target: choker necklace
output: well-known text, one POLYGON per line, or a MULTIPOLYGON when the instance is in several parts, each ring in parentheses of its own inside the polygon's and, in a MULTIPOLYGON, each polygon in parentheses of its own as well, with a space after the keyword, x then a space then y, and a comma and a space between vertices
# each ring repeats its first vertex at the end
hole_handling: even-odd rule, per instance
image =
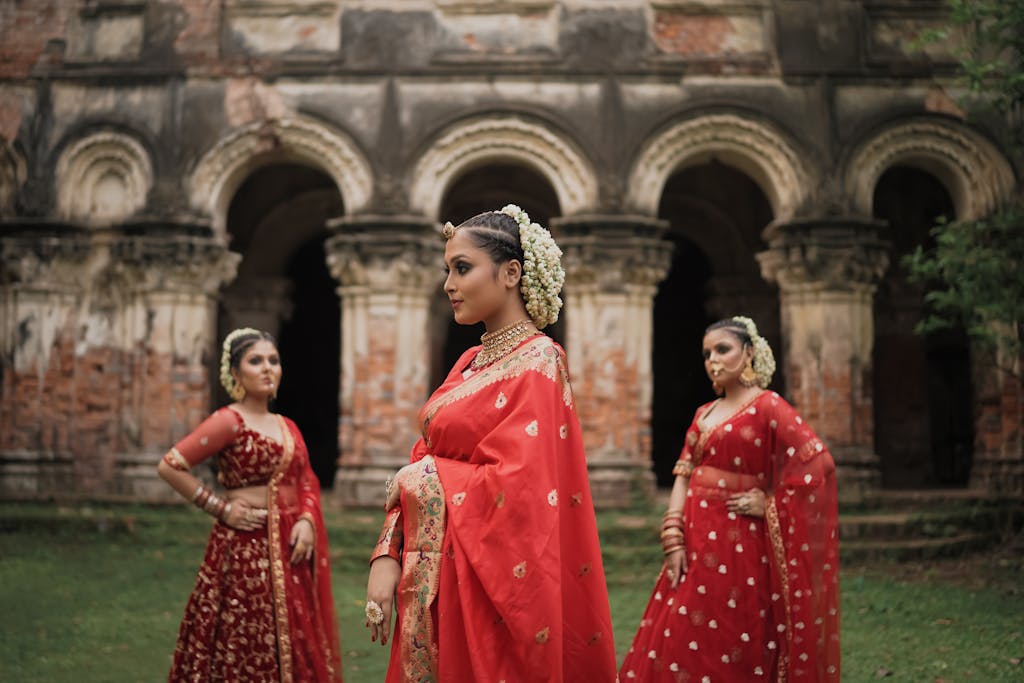
POLYGON ((471 363, 471 368, 478 369, 490 364, 508 354, 523 341, 538 332, 529 319, 523 319, 481 336, 482 348, 471 363))

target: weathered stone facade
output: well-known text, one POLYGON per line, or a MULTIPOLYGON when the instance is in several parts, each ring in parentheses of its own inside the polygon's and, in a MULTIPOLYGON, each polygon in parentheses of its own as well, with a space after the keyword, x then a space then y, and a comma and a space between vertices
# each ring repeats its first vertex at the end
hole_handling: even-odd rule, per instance
POLYGON ((566 309, 554 333, 567 346, 598 502, 620 505, 651 485, 651 464, 663 480, 696 404, 708 397, 698 355, 702 327, 723 314, 751 313, 776 348, 781 372, 776 383, 829 442, 841 468, 843 496, 854 500, 882 486, 970 485, 1000 493, 1024 494, 1020 386, 972 355, 963 339, 916 339, 909 331, 921 314, 921 297, 901 271, 899 256, 924 239, 935 216, 982 217, 1019 190, 1019 163, 1004 152, 1005 128, 999 120, 968 121, 957 103, 952 40, 914 53, 916 36, 943 23, 941 1, 854 0, 159 0, 0 0, 0 497, 157 496, 152 464, 215 404, 215 340, 231 327, 250 323, 279 334, 286 365, 280 408, 299 420, 322 476, 345 504, 379 504, 384 476, 401 463, 417 433, 415 411, 467 338, 449 326, 441 297, 438 224, 515 201, 552 227, 566 254, 566 309), (879 413, 882 395, 914 410, 879 413), (960 374, 942 369, 956 357, 960 374))

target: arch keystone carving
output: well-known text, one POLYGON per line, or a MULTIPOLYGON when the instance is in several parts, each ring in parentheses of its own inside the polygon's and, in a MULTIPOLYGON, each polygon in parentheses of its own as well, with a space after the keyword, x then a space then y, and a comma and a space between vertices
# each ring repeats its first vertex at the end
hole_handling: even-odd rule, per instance
POLYGON ((804 202, 811 187, 811 172, 802 161, 793 144, 781 134, 766 124, 737 114, 713 114, 678 122, 650 138, 643 146, 633 165, 629 178, 628 201, 635 210, 646 215, 656 215, 664 187, 671 175, 681 169, 702 163, 714 158, 747 174, 761 187, 771 204, 775 220, 786 220, 792 217, 804 202))
POLYGON ((855 211, 863 215, 872 215, 874 191, 883 173, 894 165, 911 166, 932 174, 947 188, 953 200, 958 220, 972 220, 990 213, 1010 197, 1015 183, 1013 172, 1007 160, 991 142, 965 125, 942 119, 918 118, 889 125, 869 137, 855 149, 845 167, 845 191, 852 199, 855 211))
POLYGON ((304 164, 320 169, 331 176, 342 195, 346 213, 356 213, 368 204, 372 195, 373 177, 369 162, 353 140, 348 136, 317 121, 305 118, 287 117, 251 123, 234 131, 219 142, 200 159, 190 178, 188 190, 192 207, 213 219, 214 229, 222 233, 226 228, 226 214, 232 198, 246 177, 259 168, 274 163, 290 162, 304 164))
POLYGON ((558 198, 562 215, 578 214, 597 205, 598 182, 592 166, 581 150, 563 134, 549 126, 518 115, 497 115, 476 118, 455 124, 442 131, 414 165, 409 182, 412 212, 437 218, 443 196, 452 183, 467 171, 490 162, 504 162, 521 163, 536 171, 550 183, 558 198))

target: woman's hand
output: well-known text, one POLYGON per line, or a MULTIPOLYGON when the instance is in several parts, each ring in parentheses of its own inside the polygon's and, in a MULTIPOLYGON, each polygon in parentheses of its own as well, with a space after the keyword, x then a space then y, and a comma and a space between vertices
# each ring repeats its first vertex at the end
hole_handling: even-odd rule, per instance
POLYGON ((766 508, 766 499, 764 491, 758 488, 754 488, 744 492, 732 495, 726 502, 726 507, 731 512, 754 517, 764 517, 766 508))
POLYGON ((371 631, 371 639, 374 643, 379 639, 382 646, 386 645, 390 631, 395 595, 401 573, 401 566, 397 560, 388 556, 382 556, 373 561, 371 565, 367 588, 367 602, 373 601, 378 604, 383 614, 383 620, 378 624, 372 624, 368 619, 366 625, 371 631))
POLYGON ((313 555, 315 544, 315 535, 313 525, 308 519, 300 518, 293 526, 290 539, 290 545, 292 548, 291 563, 296 564, 303 561, 309 561, 313 555))
POLYGON ((665 559, 665 573, 669 580, 672 589, 676 589, 682 577, 688 570, 685 548, 681 548, 669 554, 665 559))
POLYGON ((262 508, 254 508, 241 498, 230 501, 231 509, 225 512, 222 521, 229 526, 240 531, 254 531, 266 526, 267 510, 262 508))

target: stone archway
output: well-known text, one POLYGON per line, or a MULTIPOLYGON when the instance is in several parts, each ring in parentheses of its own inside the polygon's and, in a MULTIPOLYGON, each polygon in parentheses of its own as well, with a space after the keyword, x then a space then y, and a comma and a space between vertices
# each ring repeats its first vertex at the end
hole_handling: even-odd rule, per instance
MULTIPOLYGON (((750 175, 715 160, 683 167, 666 180, 657 215, 670 224, 665 237, 674 245, 672 262, 666 278, 660 283, 653 307, 654 329, 652 361, 653 369, 653 397, 651 413, 652 462, 660 484, 671 485, 671 469, 683 446, 684 436, 696 408, 714 396, 703 369, 700 348, 704 328, 716 319, 734 315, 748 315, 756 321, 762 333, 779 352, 779 302, 777 292, 761 278, 755 255, 765 247, 761 232, 774 218, 768 197, 750 175)), ((782 373, 777 373, 772 387, 781 390, 782 373)))
MULTIPOLYGON (((222 293, 220 300, 218 340, 236 327, 254 327, 268 331, 276 338, 285 370, 276 407, 299 425, 307 445, 311 464, 326 487, 333 481, 338 453, 339 403, 341 343, 341 306, 336 290, 338 285, 328 270, 325 243, 329 236, 328 221, 344 213, 343 199, 332 178, 321 168, 291 163, 271 163, 251 172, 239 186, 229 205, 225 226, 233 248, 242 255, 237 277, 222 293)), ((218 387, 219 405, 228 399, 218 387)))
POLYGON ((373 175, 367 158, 349 136, 320 122, 308 118, 289 117, 252 123, 233 132, 219 142, 200 159, 190 178, 188 190, 192 206, 212 219, 215 232, 224 234, 228 208, 239 187, 252 172, 270 163, 297 163, 321 168, 332 179, 345 199, 346 212, 352 214, 364 209, 370 201, 373 190, 373 175))
POLYGON ((920 245, 927 249, 935 243, 929 232, 940 217, 956 220, 951 192, 933 175, 913 166, 896 165, 887 169, 878 180, 873 197, 873 215, 887 224, 892 255, 891 265, 879 283, 874 302, 873 392, 874 396, 874 445, 880 460, 883 487, 890 488, 917 488, 931 486, 966 486, 970 469, 973 449, 972 398, 970 351, 966 334, 961 328, 918 334, 914 330, 925 314, 924 287, 911 281, 901 259, 920 245))
POLYGON ((964 125, 946 119, 922 117, 888 124, 869 136, 854 149, 844 167, 844 185, 847 196, 852 197, 854 212, 864 216, 872 216, 875 189, 885 170, 897 165, 915 167, 936 177, 949 191, 959 220, 970 220, 986 215, 1005 201, 1013 191, 1014 175, 1009 163, 994 145, 980 134, 964 125))
POLYGON ((90 225, 105 225, 117 223, 135 214, 146 205, 148 194, 153 183, 153 170, 149 154, 139 142, 129 135, 112 131, 102 131, 87 136, 73 142, 62 152, 56 164, 57 208, 60 218, 90 225))
POLYGON ((646 215, 656 215, 665 184, 677 170, 715 159, 742 172, 754 180, 768 198, 775 221, 784 221, 792 217, 807 200, 810 190, 815 186, 812 169, 807 167, 793 142, 773 127, 759 120, 735 113, 703 115, 674 123, 649 138, 634 161, 628 183, 628 203, 637 211, 646 215))
POLYGON ((409 182, 412 212, 430 217, 438 218, 443 197, 454 182, 469 171, 493 163, 517 164, 525 166, 545 178, 554 190, 563 215, 573 215, 595 207, 597 202, 598 184, 593 167, 580 148, 566 135, 548 124, 516 113, 478 117, 455 123, 440 132, 413 166, 409 182))

